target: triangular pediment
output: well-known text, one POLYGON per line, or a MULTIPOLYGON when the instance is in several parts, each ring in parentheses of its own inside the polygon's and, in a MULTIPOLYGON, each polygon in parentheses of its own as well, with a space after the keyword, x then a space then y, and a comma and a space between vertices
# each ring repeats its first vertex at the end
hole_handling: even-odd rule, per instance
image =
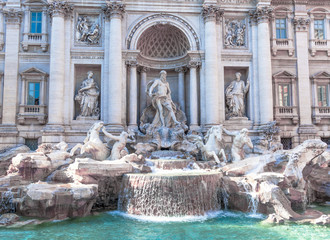
POLYGON ((29 74, 33 75, 31 74, 38 75, 48 75, 47 73, 34 67, 33 67, 31 68, 30 68, 22 72, 21 71, 21 75, 31 75, 29 74))
POLYGON ((281 71, 273 75, 273 78, 296 78, 296 75, 292 73, 285 70, 283 71, 281 71))
POLYGON ((330 78, 330 73, 325 71, 324 71, 317 73, 312 76, 313 79, 326 79, 330 78))
POLYGON ((46 5, 48 4, 47 0, 27 0, 23 2, 25 3, 23 4, 30 5, 46 5))

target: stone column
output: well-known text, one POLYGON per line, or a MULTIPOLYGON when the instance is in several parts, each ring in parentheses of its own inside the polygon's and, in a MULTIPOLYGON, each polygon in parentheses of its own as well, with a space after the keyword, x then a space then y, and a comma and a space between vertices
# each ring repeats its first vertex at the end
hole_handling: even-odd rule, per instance
POLYGON ((273 120, 273 101, 271 97, 272 95, 272 75, 271 58, 270 43, 269 22, 272 12, 272 8, 265 6, 263 7, 259 7, 252 13, 252 17, 258 22, 258 34, 257 32, 258 40, 258 75, 259 95, 260 123, 266 123, 273 120))
POLYGON ((122 50, 122 18, 125 11, 125 5, 119 2, 108 2, 104 10, 105 14, 110 20, 110 29, 109 52, 109 56, 105 56, 109 58, 109 71, 108 94, 108 116, 107 120, 110 127, 118 129, 122 129, 122 80, 123 69, 122 50))
POLYGON ((176 68, 175 71, 178 72, 178 101, 182 111, 185 112, 185 76, 186 68, 182 67, 178 68, 176 68))
POLYGON ((308 45, 308 28, 311 21, 307 17, 295 18, 294 22, 296 34, 296 45, 297 61, 298 83, 299 108, 300 125, 311 125, 312 121, 311 114, 312 116, 311 105, 311 92, 309 67, 308 56, 309 58, 308 45))
POLYGON ((149 69, 145 67, 141 67, 140 70, 140 110, 141 114, 142 112, 147 106, 147 97, 146 93, 147 87, 147 72, 149 69))
POLYGON ((197 128, 198 126, 198 99, 197 80, 197 68, 201 65, 199 61, 190 61, 188 66, 190 69, 190 98, 189 96, 190 102, 190 130, 192 130, 192 128, 197 128))
POLYGON ((3 15, 3 9, 0 9, 0 52, 3 48, 4 44, 4 30, 3 15))
POLYGON ((216 19, 223 14, 217 6, 205 4, 203 7, 202 14, 204 18, 205 26, 205 44, 204 42, 205 50, 205 89, 206 121, 206 125, 209 126, 219 124, 220 120, 219 111, 219 89, 217 88, 218 76, 218 61, 217 52, 216 19))
POLYGON ((63 114, 64 116, 64 97, 65 71, 65 61, 64 63, 65 55, 65 16, 71 13, 74 8, 65 1, 55 1, 50 3, 48 10, 49 13, 52 18, 51 39, 50 60, 49 88, 48 125, 59 130, 63 128, 64 119, 63 114))
POLYGON ((136 130, 137 128, 137 61, 135 60, 134 60, 125 61, 129 68, 129 128, 136 130))
POLYGON ((6 18, 6 33, 5 46, 6 46, 4 70, 3 100, 3 104, 2 125, 15 125, 17 111, 18 101, 18 72, 19 60, 18 56, 19 50, 20 25, 22 14, 21 10, 11 9, 5 9, 4 14, 6 18))

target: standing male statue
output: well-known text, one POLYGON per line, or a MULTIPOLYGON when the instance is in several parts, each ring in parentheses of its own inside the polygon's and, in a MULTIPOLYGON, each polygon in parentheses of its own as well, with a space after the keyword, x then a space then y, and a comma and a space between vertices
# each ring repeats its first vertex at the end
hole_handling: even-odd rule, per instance
POLYGON ((244 81, 240 79, 242 73, 238 72, 234 75, 236 75, 236 80, 232 81, 228 87, 227 87, 225 95, 226 95, 226 101, 228 116, 231 117, 244 117, 245 115, 245 105, 244 101, 245 95, 249 88, 249 84, 250 86, 249 80, 247 80, 247 84, 245 85, 244 81))
POLYGON ((79 116, 84 117, 94 117, 98 118, 99 116, 98 98, 100 94, 99 89, 96 82, 94 81, 93 77, 93 73, 94 72, 90 71, 86 73, 88 77, 82 82, 79 91, 78 89, 78 93, 75 97, 75 100, 79 103, 80 107, 80 111, 81 111, 79 116))
POLYGON ((177 120, 175 115, 176 107, 171 98, 171 92, 169 84, 166 80, 167 72, 163 70, 160 73, 160 78, 152 81, 148 84, 147 91, 148 95, 152 98, 152 103, 153 107, 157 110, 156 114, 152 123, 153 126, 173 127, 173 122, 175 126, 181 124, 177 120))

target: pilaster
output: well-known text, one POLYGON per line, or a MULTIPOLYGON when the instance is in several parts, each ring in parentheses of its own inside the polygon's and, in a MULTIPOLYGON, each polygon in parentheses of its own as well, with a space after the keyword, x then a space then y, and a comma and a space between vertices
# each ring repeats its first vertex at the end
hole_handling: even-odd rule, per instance
POLYGON ((197 70, 201 64, 201 62, 199 61, 190 61, 188 65, 188 66, 190 69, 190 95, 189 99, 190 105, 190 130, 195 130, 198 126, 198 100, 197 81, 197 70))
POLYGON ((138 64, 136 60, 128 60, 127 59, 126 64, 129 68, 129 128, 136 130, 137 128, 137 100, 138 102, 137 95, 137 66, 138 64))

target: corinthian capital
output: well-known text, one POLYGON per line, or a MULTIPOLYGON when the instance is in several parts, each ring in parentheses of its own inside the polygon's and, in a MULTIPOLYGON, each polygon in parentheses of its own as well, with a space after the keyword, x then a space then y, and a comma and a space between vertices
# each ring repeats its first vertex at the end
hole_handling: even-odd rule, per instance
POLYGON ((309 18, 305 18, 301 17, 299 18, 297 17, 293 19, 293 23, 295 26, 297 31, 307 31, 308 29, 309 23, 310 25, 310 20, 309 18))
POLYGON ((66 1, 55 0, 53 1, 47 1, 49 2, 48 9, 48 13, 51 17, 54 16, 67 16, 72 13, 73 8, 74 7, 66 2, 66 1))
POLYGON ((257 23, 265 22, 269 22, 269 20, 272 16, 273 10, 272 8, 267 6, 262 6, 264 7, 258 7, 254 10, 250 11, 250 14, 249 12, 251 22, 259 22, 257 23))
POLYGON ((202 11, 202 15, 204 19, 204 21, 210 21, 208 20, 214 21, 220 19, 220 18, 223 14, 223 10, 219 9, 221 8, 217 6, 204 4, 203 7, 202 11))
POLYGON ((103 7, 103 10, 105 14, 108 18, 122 18, 122 17, 125 12, 125 5, 120 2, 107 2, 106 6, 103 7))

